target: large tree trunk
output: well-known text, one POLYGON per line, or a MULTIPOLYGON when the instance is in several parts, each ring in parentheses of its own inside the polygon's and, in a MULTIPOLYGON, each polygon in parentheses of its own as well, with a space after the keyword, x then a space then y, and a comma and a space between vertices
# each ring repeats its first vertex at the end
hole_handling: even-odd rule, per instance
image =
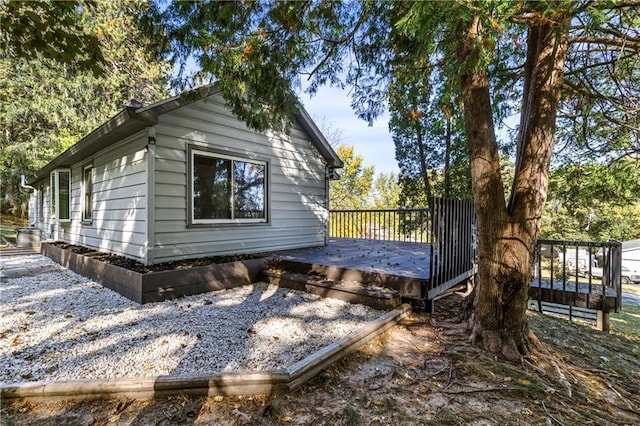
POLYGON ((467 71, 460 77, 464 106, 464 121, 470 156, 474 198, 478 222, 479 242, 478 284, 475 297, 471 339, 478 342, 489 351, 500 353, 508 359, 518 359, 529 352, 532 335, 527 327, 526 308, 536 241, 540 230, 540 220, 546 199, 549 164, 553 148, 556 114, 562 82, 562 72, 567 49, 566 22, 561 25, 549 20, 538 19, 530 25, 522 108, 515 177, 511 199, 507 206, 500 170, 499 152, 493 125, 488 77, 486 72, 470 65, 468 60, 476 56, 474 51, 482 42, 482 29, 480 19, 475 19, 458 51, 458 60, 467 71))

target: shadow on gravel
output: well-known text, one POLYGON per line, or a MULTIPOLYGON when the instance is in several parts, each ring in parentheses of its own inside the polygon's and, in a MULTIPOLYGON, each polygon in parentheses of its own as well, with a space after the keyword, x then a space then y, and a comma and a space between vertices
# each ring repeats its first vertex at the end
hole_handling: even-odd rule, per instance
MULTIPOLYGON (((180 360, 191 354, 197 360, 202 358, 204 366, 211 365, 210 358, 221 357, 226 354, 216 350, 215 341, 234 339, 235 364, 245 365, 267 348, 276 361, 269 369, 282 369, 289 366, 289 362, 278 363, 277 359, 286 354, 288 359, 299 350, 300 342, 295 339, 288 343, 285 329, 281 335, 260 335, 253 320, 243 313, 258 309, 265 314, 257 322, 287 320, 285 326, 304 327, 305 322, 319 320, 326 322, 326 331, 335 328, 334 317, 318 317, 307 306, 314 302, 286 289, 275 291, 269 287, 255 286, 244 295, 234 296, 241 301, 225 299, 225 294, 235 294, 228 291, 217 292, 209 299, 180 299, 141 306, 117 295, 118 302, 104 303, 104 297, 114 297, 115 293, 105 288, 85 285, 86 279, 76 274, 69 275, 65 269, 51 274, 52 283, 30 273, 24 275, 38 281, 37 285, 16 286, 13 279, 3 280, 3 293, 13 302, 0 308, 4 323, 11 324, 0 331, 0 343, 11 350, 0 356, 3 365, 12 365, 18 369, 28 366, 29 370, 6 374, 19 374, 24 381, 41 380, 55 372, 62 373, 64 377, 77 377, 77 367, 101 364, 114 358, 124 360, 127 354, 145 350, 153 342, 158 353, 156 359, 171 357, 180 360), (144 331, 158 325, 166 314, 179 312, 177 323, 170 329, 148 334, 144 331), (287 310, 282 310, 282 302, 271 310, 275 297, 293 300, 287 310), (32 361, 45 358, 48 362, 41 369, 32 361), (46 326, 49 335, 31 334, 46 326), (109 339, 109 344, 100 345, 100 339, 109 339), (137 315, 137 308, 149 310, 137 315), (259 344, 254 348, 251 339, 259 344), (130 312, 125 316, 118 316, 124 312, 130 312)), ((193 367, 180 361, 177 367, 165 374, 204 374, 228 370, 237 371, 237 367, 222 364, 215 370, 206 367, 193 372, 193 367)), ((144 373, 154 366, 138 365, 138 369, 144 373)), ((313 350, 299 353, 296 361, 313 352, 313 350)), ((324 335, 324 330, 316 335, 306 336, 312 339, 324 335)), ((354 314, 353 321, 360 321, 364 319, 354 314)), ((2 381, 12 383, 8 375, 2 381)), ((117 363, 112 368, 115 372, 119 367, 117 363)), ((256 370, 251 368, 240 368, 244 370, 256 370)), ((337 318, 342 312, 335 312, 337 318)))

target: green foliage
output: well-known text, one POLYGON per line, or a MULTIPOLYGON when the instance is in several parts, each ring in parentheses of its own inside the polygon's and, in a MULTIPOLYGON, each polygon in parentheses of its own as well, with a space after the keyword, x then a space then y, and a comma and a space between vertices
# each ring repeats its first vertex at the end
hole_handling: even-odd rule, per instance
POLYGON ((17 236, 16 228, 28 226, 27 221, 21 218, 9 216, 2 214, 0 217, 0 247, 2 247, 9 243, 15 244, 17 236))
POLYGON ((373 193, 371 198, 372 209, 398 209, 401 190, 397 176, 393 173, 386 174, 384 173, 379 173, 376 178, 373 187, 373 193))
MULTIPOLYGON (((185 61, 191 54, 202 69, 197 74, 181 81, 182 85, 197 84, 215 79, 236 114, 254 128, 283 127, 295 111, 297 100, 289 89, 299 87, 300 76, 308 79, 311 94, 322 84, 352 87, 352 106, 359 117, 370 122, 382 112, 387 101, 391 112, 390 128, 394 136, 402 190, 400 205, 407 206, 425 205, 428 194, 469 198, 471 184, 459 89, 459 75, 472 70, 486 71, 490 81, 494 122, 499 123, 519 109, 523 87, 523 66, 526 56, 528 31, 534 25, 574 17, 569 36, 574 38, 566 65, 567 92, 562 101, 558 135, 561 141, 581 149, 588 145, 594 155, 637 151, 638 126, 638 10, 628 6, 615 6, 611 3, 539 2, 516 2, 495 0, 486 2, 453 1, 444 5, 440 2, 268 2, 173 2, 161 18, 173 40, 177 60, 185 61), (461 41, 465 36, 465 29, 475 16, 480 18, 482 35, 461 62, 461 41), (420 155, 418 135, 424 148, 420 155), (452 125, 447 137, 446 121, 452 125)), ((503 139, 501 147, 504 159, 514 153, 516 132, 503 139)), ((517 173, 514 168, 507 176, 506 188, 517 173)), ((572 153, 562 144, 563 152, 572 153)))
POLYGON ((104 59, 99 38, 92 30, 92 23, 87 20, 87 15, 83 13, 83 9, 91 6, 90 2, 80 1, 19 1, 12 0, 2 2, 0 9, 0 27, 2 31, 0 35, 4 52, 3 59, 8 57, 25 59, 27 60, 37 56, 56 62, 75 66, 84 70, 90 70, 96 75, 102 74, 101 65, 104 59))
POLYGON ((464 129, 461 114, 461 106, 452 100, 445 85, 435 88, 436 84, 430 84, 421 90, 422 83, 416 81, 415 84, 395 85, 390 103, 392 111, 389 126, 395 145, 396 159, 400 168, 400 182, 402 183, 401 204, 405 207, 427 206, 429 197, 438 196, 466 199, 471 199, 471 188, 469 159, 465 144, 464 129), (429 87, 446 92, 418 102, 416 92, 427 96, 431 94, 429 87))
POLYGON ((543 235, 547 238, 606 241, 611 239, 621 241, 640 238, 640 174, 640 162, 629 159, 608 164, 593 163, 563 166, 552 173, 548 193, 548 200, 543 223, 543 235))
POLYGON ((594 2, 583 9, 579 16, 579 24, 574 25, 571 35, 574 41, 569 50, 564 82, 565 92, 559 109, 558 158, 566 162, 599 160, 604 156, 609 159, 620 158, 628 155, 640 158, 640 44, 640 9, 637 4, 633 7, 610 7, 612 3, 594 2))
POLYGON ((0 119, 0 126, 3 130, 0 136, 0 176, 2 180, 2 211, 19 215, 24 214, 26 194, 19 189, 20 174, 29 175, 66 149, 83 136, 123 108, 129 99, 135 98, 144 103, 149 103, 168 96, 167 85, 168 63, 158 60, 151 43, 137 24, 142 12, 146 10, 145 2, 101 2, 84 4, 80 21, 84 25, 83 30, 99 39, 103 59, 101 65, 104 72, 98 76, 75 63, 62 63, 39 52, 34 52, 30 58, 13 55, 10 51, 0 59, 0 73, 7 78, 2 81, 0 119))
POLYGON ((368 204, 372 189, 374 170, 374 166, 363 166, 363 156, 354 154, 354 147, 341 144, 336 148, 336 152, 344 163, 344 167, 340 171, 341 176, 339 180, 330 181, 330 210, 364 209, 368 204))

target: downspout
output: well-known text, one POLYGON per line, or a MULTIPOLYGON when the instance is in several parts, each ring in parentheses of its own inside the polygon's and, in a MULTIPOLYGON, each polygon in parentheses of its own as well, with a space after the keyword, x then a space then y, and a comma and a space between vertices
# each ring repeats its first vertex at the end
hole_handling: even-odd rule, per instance
POLYGON ((146 215, 146 237, 144 259, 144 264, 148 266, 154 264, 155 238, 155 186, 156 182, 155 175, 156 147, 156 138, 155 127, 149 127, 147 130, 146 163, 146 206, 147 210, 146 215))
POLYGON ((326 220, 324 222, 325 233, 324 238, 324 246, 328 245, 329 241, 330 212, 330 205, 329 207, 330 199, 330 184, 329 184, 331 173, 331 169, 328 165, 325 169, 325 206, 327 214, 326 220))
POLYGON ((328 245, 329 241, 330 225, 330 180, 340 180, 340 175, 336 172, 334 167, 327 166, 326 169, 325 187, 326 199, 326 207, 328 215, 325 225, 325 245, 328 245))
MULTIPOLYGON (((20 188, 24 190, 30 190, 34 192, 30 193, 29 199, 30 198, 31 200, 31 196, 36 190, 36 188, 32 186, 27 184, 25 175, 21 175, 21 177, 20 188)), ((35 227, 36 222, 35 218, 34 221, 29 220, 29 226, 31 227, 35 227)), ((29 215, 32 211, 31 207, 29 204, 31 203, 28 203, 28 209, 29 215)))
POLYGON ((20 187, 25 189, 29 189, 34 191, 37 189, 32 186, 27 184, 25 175, 21 175, 21 180, 20 187))

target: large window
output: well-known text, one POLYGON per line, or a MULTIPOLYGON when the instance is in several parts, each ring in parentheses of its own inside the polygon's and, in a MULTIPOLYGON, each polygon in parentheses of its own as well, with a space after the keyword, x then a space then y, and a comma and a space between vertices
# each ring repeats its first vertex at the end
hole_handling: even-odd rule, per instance
POLYGON ((83 213, 82 220, 90 222, 92 219, 92 166, 91 165, 83 167, 82 192, 82 211, 83 213))
POLYGON ((238 157, 193 150, 191 156, 192 202, 191 221, 196 224, 219 223, 267 222, 266 206, 266 184, 267 162, 245 159, 238 157))
POLYGON ((71 182, 71 174, 70 170, 56 170, 50 174, 51 192, 51 211, 52 219, 60 221, 70 221, 71 182))

